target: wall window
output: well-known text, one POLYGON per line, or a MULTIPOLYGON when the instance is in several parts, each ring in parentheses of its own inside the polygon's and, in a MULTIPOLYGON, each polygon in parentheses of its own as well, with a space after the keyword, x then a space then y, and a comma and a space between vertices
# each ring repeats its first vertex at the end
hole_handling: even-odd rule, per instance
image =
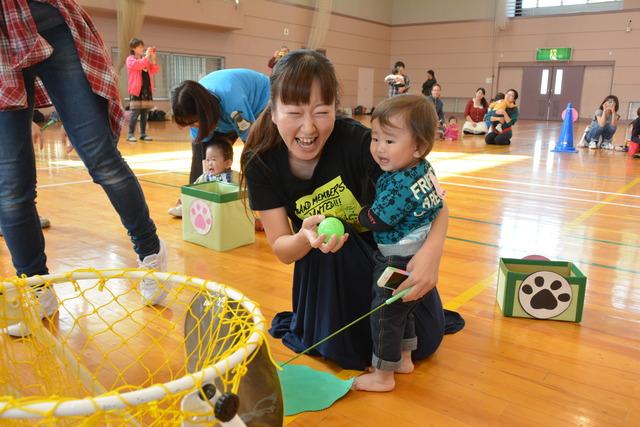
POLYGON ((540 95, 547 95, 548 91, 549 77, 549 69, 543 69, 542 73, 540 91, 540 95))
MULTIPOLYGON (((224 68, 224 57, 190 55, 161 52, 157 52, 157 61, 160 67, 160 71, 154 77, 154 90, 153 97, 157 100, 168 100, 171 89, 184 80, 193 80, 197 81, 208 73, 224 68)), ((114 65, 117 60, 119 50, 116 48, 112 48, 112 62, 114 65)), ((126 85, 121 85, 121 96, 125 99, 129 98, 126 92, 126 85)))
POLYGON ((606 11, 609 10, 619 10, 623 8, 623 0, 515 0, 514 14, 510 16, 529 16, 570 13, 606 11))
POLYGON ((563 73, 563 69, 556 69, 555 79, 554 92, 555 95, 560 95, 562 90, 563 73))

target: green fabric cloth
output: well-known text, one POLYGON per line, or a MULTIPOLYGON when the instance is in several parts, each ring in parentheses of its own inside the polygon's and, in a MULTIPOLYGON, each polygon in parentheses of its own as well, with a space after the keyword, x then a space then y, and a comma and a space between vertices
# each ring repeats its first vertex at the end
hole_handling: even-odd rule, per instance
POLYGON ((329 407, 349 391, 353 382, 353 378, 346 380, 342 380, 329 373, 315 370, 305 365, 286 365, 278 372, 283 394, 284 406, 284 412, 286 416, 294 415, 302 412, 323 410, 329 407))

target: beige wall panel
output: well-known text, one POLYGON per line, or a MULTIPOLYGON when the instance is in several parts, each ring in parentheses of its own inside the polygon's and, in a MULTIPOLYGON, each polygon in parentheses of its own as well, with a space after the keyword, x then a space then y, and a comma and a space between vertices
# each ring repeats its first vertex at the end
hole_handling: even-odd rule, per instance
POLYGON ((494 8, 495 0, 453 0, 443 1, 431 0, 427 1, 423 0, 403 0, 393 2, 393 11, 392 18, 394 25, 421 22, 451 21, 455 20, 478 19, 486 18, 494 16, 494 8))
MULTIPOLYGON (((640 9, 621 12, 513 19, 506 31, 494 31, 492 20, 433 23, 403 26, 390 26, 342 16, 333 15, 324 45, 344 86, 343 106, 352 106, 356 104, 358 67, 374 68, 374 98, 376 103, 387 95, 387 87, 382 80, 396 60, 404 60, 413 83, 409 93, 420 93, 421 85, 426 78, 426 69, 434 69, 446 97, 459 98, 470 96, 478 86, 486 87, 489 94, 496 91, 484 80, 496 72, 499 62, 532 62, 537 47, 572 46, 574 61, 615 61, 613 87, 624 105, 640 97, 640 44, 637 40, 640 33, 640 9), (628 33, 624 32, 629 18, 639 27, 628 33)), ((272 52, 283 43, 295 49, 306 43, 314 13, 310 9, 267 0, 242 1, 241 9, 245 25, 241 30, 225 31, 202 25, 202 16, 192 25, 181 22, 171 22, 174 9, 161 10, 154 8, 153 14, 163 19, 146 19, 140 37, 164 51, 224 56, 226 67, 245 67, 268 72, 266 64, 272 52), (284 28, 289 29, 289 36, 284 36, 284 28)), ((115 4, 114 0, 82 0, 94 7, 94 18, 109 47, 116 44, 115 4)), ((430 0, 428 9, 413 1, 412 16, 419 17, 422 10, 427 10, 429 19, 437 19, 440 8, 430 0)), ((179 7, 192 8, 191 1, 186 1, 179 7)), ((459 2, 447 3, 453 12, 459 2)), ((456 13, 458 19, 463 19, 464 14, 456 13)))
POLYGON ((600 102, 609 94, 613 73, 613 67, 603 66, 605 67, 586 67, 583 80, 583 87, 581 99, 581 108, 579 112, 581 118, 588 119, 592 117, 600 102))
POLYGON ((521 90, 523 72, 522 68, 516 67, 509 67, 507 68, 502 68, 499 70, 498 81, 497 83, 498 87, 497 91, 504 92, 510 89, 516 89, 520 94, 521 90))

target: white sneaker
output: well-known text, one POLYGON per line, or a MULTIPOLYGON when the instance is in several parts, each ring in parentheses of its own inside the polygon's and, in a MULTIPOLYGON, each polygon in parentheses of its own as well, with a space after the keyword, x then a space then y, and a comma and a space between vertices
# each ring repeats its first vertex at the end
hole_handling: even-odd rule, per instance
MULTIPOLYGON (((55 293, 51 287, 48 287, 41 291, 36 291, 36 297, 39 302, 38 310, 41 318, 50 317, 59 309, 59 302, 55 293)), ((6 331, 10 336, 17 337, 25 337, 31 335, 31 332, 28 327, 23 321, 18 323, 7 326, 6 331)))
MULTIPOLYGON (((153 305, 160 304, 166 297, 170 288, 170 285, 165 283, 160 283, 149 275, 139 281, 139 289, 144 305, 153 305)), ((139 267, 142 268, 163 272, 167 271, 167 251, 164 241, 160 239, 160 249, 158 253, 146 256, 142 261, 139 261, 139 267)))
POLYGON ((601 148, 607 150, 613 150, 613 145, 611 141, 612 140, 604 140, 601 145, 601 148))
POLYGON ((577 146, 579 148, 584 148, 588 147, 589 143, 586 140, 585 136, 584 134, 578 143, 577 146))
POLYGON ((182 218, 182 206, 181 204, 173 207, 168 210, 168 213, 173 216, 178 218, 182 218))
POLYGON ((597 141, 593 140, 590 142, 589 143, 589 148, 592 149, 596 149, 598 148, 597 141))

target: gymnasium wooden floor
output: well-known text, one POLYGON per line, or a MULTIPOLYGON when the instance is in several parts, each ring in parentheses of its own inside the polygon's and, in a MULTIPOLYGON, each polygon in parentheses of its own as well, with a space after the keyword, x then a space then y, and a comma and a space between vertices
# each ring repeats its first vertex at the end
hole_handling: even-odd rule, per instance
MULTIPOLYGON (((351 392, 327 411, 305 414, 286 420, 289 426, 502 426, 640 426, 640 160, 629 159, 625 153, 582 149, 578 154, 560 154, 548 152, 560 133, 561 122, 539 123, 522 121, 516 128, 512 147, 486 146, 481 137, 466 137, 460 142, 438 142, 430 159, 449 194, 450 220, 438 287, 447 307, 461 312, 467 323, 463 331, 447 336, 435 356, 418 364, 413 375, 398 376, 396 391, 384 394, 351 392), (495 301, 496 275, 499 257, 521 258, 532 253, 576 263, 588 278, 583 321, 579 324, 503 317, 495 301)), ((166 122, 150 124, 154 142, 130 144, 121 139, 120 148, 141 182, 154 219, 169 248, 169 270, 233 285, 260 304, 269 321, 277 311, 290 309, 291 267, 277 262, 262 233, 258 233, 255 244, 220 253, 182 241, 181 223, 167 214, 187 180, 191 153, 186 131, 166 122)), ((37 152, 39 212, 53 223, 45 232, 50 271, 57 272, 83 267, 110 268, 135 267, 135 259, 129 239, 101 189, 93 183, 75 154, 65 154, 56 129, 49 129, 44 150, 37 152)), ((344 372, 332 364, 304 356, 299 362, 346 377, 356 373, 344 372)), ((0 275, 14 275, 7 249, 0 243, 0 275)), ((276 359, 282 361, 293 355, 278 340, 268 339, 276 359)), ((615 143, 622 144, 624 132, 619 131, 615 143)), ((237 160, 241 149, 238 142, 235 147, 237 160)))

